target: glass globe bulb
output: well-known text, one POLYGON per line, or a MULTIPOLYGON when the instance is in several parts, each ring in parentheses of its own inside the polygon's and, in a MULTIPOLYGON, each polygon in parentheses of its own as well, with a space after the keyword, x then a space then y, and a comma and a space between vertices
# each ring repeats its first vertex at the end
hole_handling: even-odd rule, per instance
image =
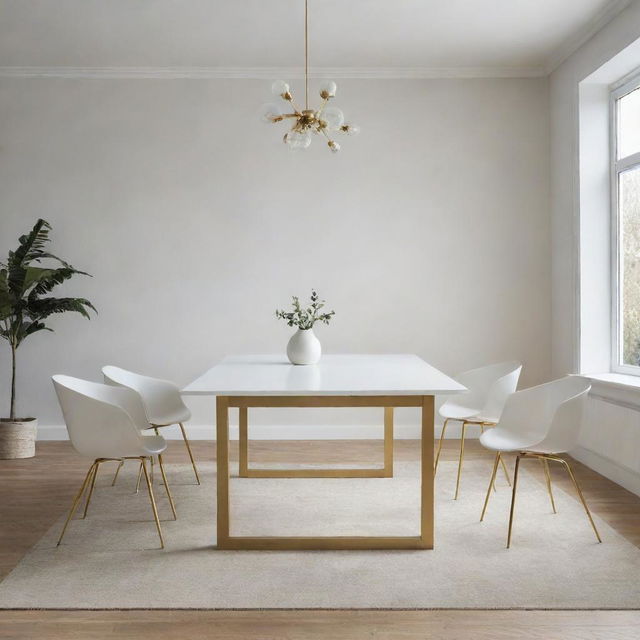
POLYGON ((338 153, 340 150, 340 145, 336 142, 332 140, 331 139, 328 143, 329 148, 331 149, 332 153, 338 153))
POLYGON ((278 80, 273 83, 271 89, 274 96, 281 97, 289 92, 290 88, 288 84, 282 80, 278 80))
POLYGON ((310 131, 306 130, 301 132, 299 131, 291 131, 287 133, 285 140, 289 147, 290 151, 296 151, 300 150, 305 149, 311 144, 311 136, 310 131))
POLYGON ((321 113, 321 119, 326 122, 329 129, 335 130, 339 129, 342 125, 344 121, 344 114, 339 108, 335 107, 328 107, 321 113))
POLYGON ((259 111, 259 117, 262 122, 269 123, 273 123, 276 119, 282 115, 282 111, 279 105, 273 103, 263 104, 259 111))
POLYGON ((350 124, 348 125, 343 125, 342 127, 342 131, 348 135, 353 136, 357 135, 359 134, 361 129, 358 125, 354 124, 350 124))
POLYGON ((324 81, 320 86, 320 95, 323 99, 327 99, 335 97, 337 89, 337 84, 333 81, 324 81))

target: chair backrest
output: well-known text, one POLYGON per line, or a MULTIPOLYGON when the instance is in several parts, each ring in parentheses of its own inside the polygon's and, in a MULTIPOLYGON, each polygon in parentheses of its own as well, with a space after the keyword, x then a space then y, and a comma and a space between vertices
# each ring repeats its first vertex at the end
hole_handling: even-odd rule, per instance
POLYGON ((183 401, 178 387, 172 382, 138 374, 115 366, 108 365, 101 368, 106 384, 124 387, 135 390, 142 398, 149 421, 154 423, 154 418, 171 414, 177 411, 188 410, 183 401))
POLYGON ((149 426, 140 397, 132 390, 110 386, 63 375, 54 375, 52 379, 64 417, 71 442, 79 453, 93 457, 121 457, 125 455, 139 455, 143 447, 140 431, 149 426))
POLYGON ((498 420, 501 414, 507 399, 516 389, 522 367, 521 363, 512 361, 485 366, 464 372, 454 378, 467 388, 468 392, 455 396, 451 401, 455 403, 460 400, 467 406, 478 408, 482 417, 498 420))
POLYGON ((519 379, 522 369, 522 364, 518 362, 506 362, 491 367, 495 378, 489 389, 485 405, 482 410, 481 415, 496 422, 499 421, 506 402, 509 396, 516 391, 519 379))
POLYGON ((581 426, 583 406, 591 386, 590 381, 579 376, 569 376, 514 393, 508 398, 500 421, 497 427, 519 435, 521 440, 527 442, 527 448, 534 448, 539 445, 542 449, 559 453, 572 449, 577 443, 581 426))

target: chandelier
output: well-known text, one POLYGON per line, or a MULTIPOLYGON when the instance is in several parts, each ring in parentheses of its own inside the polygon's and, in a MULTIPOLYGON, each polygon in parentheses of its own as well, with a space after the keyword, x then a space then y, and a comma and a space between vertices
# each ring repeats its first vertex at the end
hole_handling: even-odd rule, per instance
POLYGON ((305 84, 305 108, 301 110, 296 105, 288 83, 280 80, 273 83, 272 88, 272 93, 283 100, 285 104, 270 103, 263 105, 260 115, 263 122, 270 123, 276 123, 291 119, 293 123, 291 128, 283 137, 283 141, 293 151, 304 149, 310 146, 312 139, 312 134, 324 136, 331 151, 336 154, 340 149, 340 144, 332 139, 331 133, 336 131, 349 135, 355 135, 359 133, 360 129, 357 125, 344 123, 344 113, 338 108, 327 104, 336 96, 337 84, 332 81, 326 81, 321 84, 319 93, 322 101, 317 111, 309 108, 308 84, 308 0, 305 0, 305 23, 304 32, 305 66, 304 76, 305 84), (293 112, 284 112, 288 107, 293 112))

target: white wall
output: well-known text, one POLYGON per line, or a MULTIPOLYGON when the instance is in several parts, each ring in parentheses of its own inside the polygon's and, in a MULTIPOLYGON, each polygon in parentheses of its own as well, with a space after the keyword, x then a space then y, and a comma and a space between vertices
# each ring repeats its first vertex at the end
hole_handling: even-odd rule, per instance
MULTIPOLYGON (((635 1, 570 57, 550 77, 551 203, 553 248, 552 293, 552 369, 555 377, 572 372, 595 373, 594 368, 602 367, 601 371, 608 367, 609 285, 609 234, 608 221, 609 207, 607 165, 594 159, 594 152, 608 154, 608 131, 602 129, 589 131, 586 127, 606 127, 606 93, 611 69, 617 65, 620 77, 634 66, 633 57, 615 56, 640 38, 640 2, 635 1), (579 172, 581 159, 583 172, 579 172)), ((599 387, 589 402, 580 447, 574 454, 597 470, 635 491, 640 492, 640 459, 637 454, 640 420, 638 400, 621 402, 599 387)), ((640 66, 640 51, 635 58, 635 66, 640 66)))
POLYGON ((636 0, 572 55, 549 77, 550 105, 552 251, 553 262, 552 273, 552 366, 555 377, 579 370, 580 303, 578 283, 580 276, 578 245, 580 224, 579 139, 579 83, 633 42, 640 37, 640 2, 636 0))
MULTIPOLYGON (((92 299, 101 313, 90 322, 75 317, 55 318, 56 334, 38 334, 21 347, 18 378, 20 413, 36 415, 43 426, 63 424, 49 378, 56 371, 98 380, 100 365, 111 363, 186 383, 227 353, 282 352, 291 331, 273 317, 274 308, 315 286, 337 312, 334 323, 317 331, 327 352, 414 352, 449 373, 489 362, 515 358, 524 361, 523 386, 549 379, 550 367, 550 262, 548 198, 548 96, 546 79, 342 81, 337 102, 363 128, 360 137, 343 140, 343 151, 334 157, 319 140, 303 155, 290 154, 281 142, 282 128, 257 123, 258 105, 270 99, 269 82, 246 80, 172 80, 20 79, 0 79, 0 255, 41 215, 53 224, 54 251, 95 276, 77 279, 66 290, 92 299)), ((194 404, 196 426, 212 422, 212 402, 194 404)), ((3 347, 0 400, 7 406, 8 350, 3 347)), ((302 422, 299 415, 270 413, 258 419, 275 424, 302 422)), ((412 424, 415 416, 409 411, 399 421, 412 424)), ((351 417, 333 416, 338 425, 351 417)))

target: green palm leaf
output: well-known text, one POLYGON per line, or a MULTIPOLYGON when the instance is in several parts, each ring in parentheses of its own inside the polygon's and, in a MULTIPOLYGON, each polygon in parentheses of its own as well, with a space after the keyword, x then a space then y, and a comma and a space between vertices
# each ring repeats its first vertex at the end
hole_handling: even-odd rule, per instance
POLYGON ((9 252, 6 263, 0 263, 0 337, 5 338, 10 344, 12 356, 11 403, 11 419, 15 417, 15 376, 16 350, 26 337, 42 330, 53 331, 45 325, 45 321, 50 315, 70 312, 80 313, 84 318, 90 318, 90 310, 96 311, 95 307, 85 298, 71 298, 43 297, 50 293, 54 288, 78 274, 90 275, 78 270, 45 249, 49 241, 49 233, 52 227, 45 220, 39 219, 29 233, 20 237, 18 249, 9 252), (53 268, 46 265, 40 266, 44 261, 54 261, 58 264, 53 268))

